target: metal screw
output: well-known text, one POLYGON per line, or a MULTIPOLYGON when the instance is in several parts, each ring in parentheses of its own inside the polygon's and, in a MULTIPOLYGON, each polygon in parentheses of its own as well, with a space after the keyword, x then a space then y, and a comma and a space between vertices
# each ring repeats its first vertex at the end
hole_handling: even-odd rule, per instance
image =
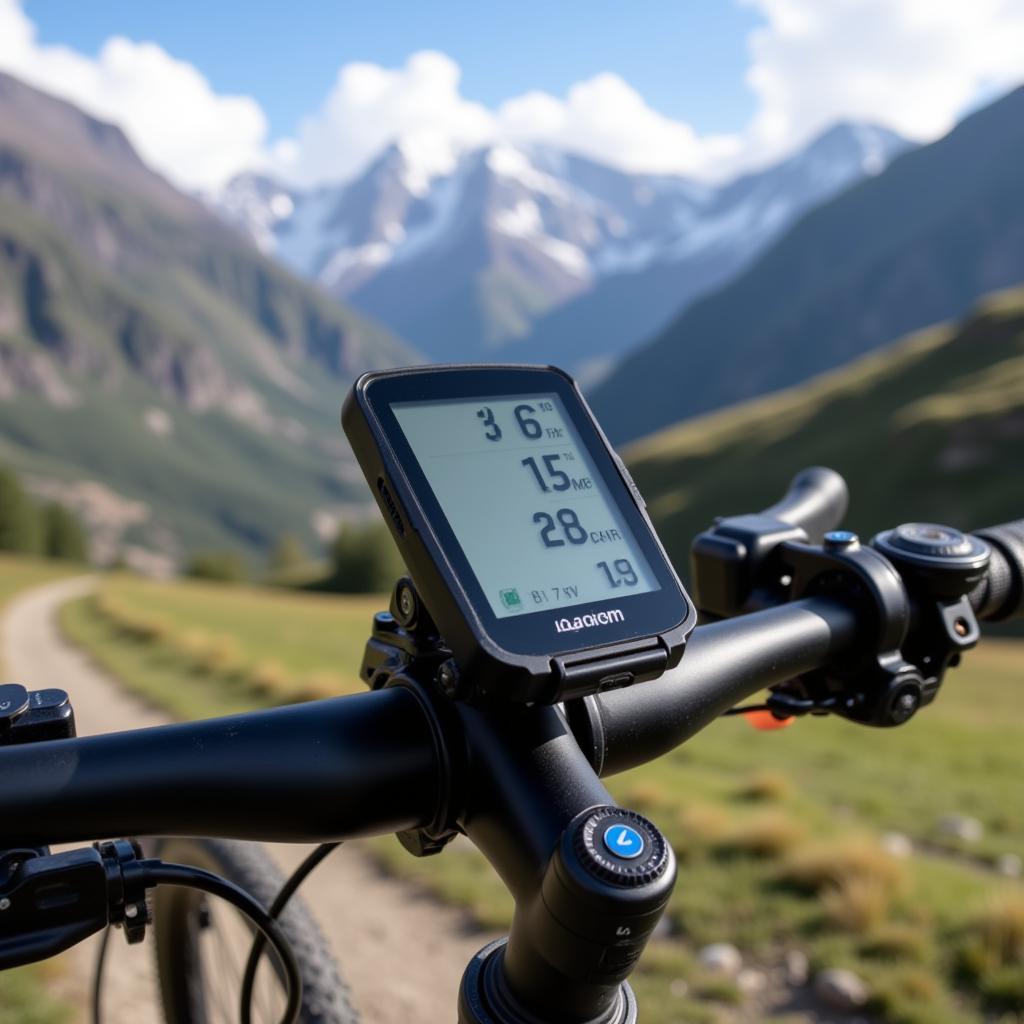
POLYGON ((459 688, 459 678, 457 670, 452 662, 448 661, 441 665, 438 671, 437 679, 439 687, 442 693, 449 698, 453 698, 457 696, 459 688))
POLYGON ((2 897, 0 900, 0 911, 3 911, 9 909, 11 905, 11 901, 6 897, 2 897))

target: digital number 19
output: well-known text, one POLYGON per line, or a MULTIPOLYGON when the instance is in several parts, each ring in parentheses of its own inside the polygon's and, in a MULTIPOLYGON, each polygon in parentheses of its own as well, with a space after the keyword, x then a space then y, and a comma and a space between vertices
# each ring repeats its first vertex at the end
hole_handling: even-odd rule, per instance
POLYGON ((638 584, 638 575, 627 558, 615 559, 611 566, 606 560, 597 563, 596 568, 603 570, 610 586, 614 589, 624 585, 631 587, 638 584))

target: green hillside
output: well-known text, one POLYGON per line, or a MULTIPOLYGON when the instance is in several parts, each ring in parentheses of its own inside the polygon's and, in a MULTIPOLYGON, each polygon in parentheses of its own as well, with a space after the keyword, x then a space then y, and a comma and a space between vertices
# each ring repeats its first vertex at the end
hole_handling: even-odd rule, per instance
POLYGON ((32 488, 75 506, 102 536, 105 554, 127 545, 177 561, 196 548, 229 546, 260 552, 285 530, 313 539, 313 516, 331 517, 364 498, 364 487, 336 426, 341 400, 351 378, 361 370, 415 361, 416 356, 393 336, 291 276, 142 164, 119 130, 0 74, 0 461, 13 465, 32 488))
POLYGON ((946 138, 898 157, 882 174, 859 184, 805 216, 741 276, 715 294, 695 304, 652 341, 629 357, 592 395, 594 408, 614 442, 630 441, 688 417, 798 383, 930 324, 963 316, 983 294, 1024 282, 1024 191, 1019 183, 1024 162, 1024 87, 963 120, 946 138))
POLYGON ((628 447, 624 454, 672 558, 681 569, 687 567, 690 542, 718 516, 754 511, 776 501, 791 476, 808 465, 827 465, 842 473, 850 486, 851 504, 846 524, 864 535, 909 520, 931 520, 972 529, 1024 517, 1024 288, 988 296, 965 324, 930 328, 805 385, 679 425, 628 447))

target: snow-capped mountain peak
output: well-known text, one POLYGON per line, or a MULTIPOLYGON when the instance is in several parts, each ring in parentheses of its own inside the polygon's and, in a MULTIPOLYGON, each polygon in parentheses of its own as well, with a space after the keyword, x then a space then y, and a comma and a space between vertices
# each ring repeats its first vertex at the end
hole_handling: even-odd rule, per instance
POLYGON ((473 151, 415 133, 391 145, 355 179, 341 185, 298 191, 262 175, 249 174, 236 177, 211 204, 264 248, 332 293, 386 322, 431 356, 466 358, 529 338, 543 320, 622 289, 625 295, 642 276, 666 283, 629 313, 629 333, 607 343, 623 350, 703 291, 724 283, 806 211, 864 176, 879 173, 907 143, 889 131, 867 124, 838 124, 780 163, 715 187, 672 175, 631 174, 549 146, 498 143, 473 151))

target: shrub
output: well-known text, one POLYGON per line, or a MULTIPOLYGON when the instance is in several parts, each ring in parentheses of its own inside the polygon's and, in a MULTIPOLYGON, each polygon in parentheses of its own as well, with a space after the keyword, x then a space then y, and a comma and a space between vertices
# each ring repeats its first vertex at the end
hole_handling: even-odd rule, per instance
POLYGON ((351 689, 340 676, 330 672, 318 671, 305 676, 299 681, 297 690, 293 696, 295 700, 315 700, 342 695, 351 689))
POLYGON ((722 808, 707 804, 692 804, 684 807, 679 815, 679 825, 682 839, 686 845, 703 844, 712 844, 721 840, 729 832, 730 820, 728 813, 722 808))
POLYGON ((243 557, 233 552, 209 552, 196 555, 187 566, 186 575, 207 581, 227 583, 240 583, 248 577, 248 569, 243 557))
POLYGON ((799 846, 806 836, 806 830, 803 824, 782 812, 773 810, 760 813, 738 824, 726 838, 724 844, 726 848, 758 857, 775 858, 787 853, 799 846))
POLYGON ((343 525, 331 549, 332 574, 325 585, 326 589, 347 593, 378 593, 388 591, 405 570, 393 540, 385 527, 381 523, 370 526, 343 525))
POLYGON ((817 844, 794 853, 783 866, 782 879, 802 890, 817 893, 839 887, 851 880, 864 880, 874 883, 891 896, 901 887, 905 876, 903 865, 870 839, 858 837, 849 837, 817 844))
POLYGON ((37 554, 40 549, 40 526, 37 512, 26 496, 17 478, 10 472, 0 468, 0 551, 24 554, 37 554))
POLYGON ((292 680, 287 671, 279 662, 268 660, 255 665, 246 674, 246 681, 250 688, 260 695, 274 697, 284 697, 294 688, 292 680))
POLYGON ((308 561, 308 556, 300 539, 292 534, 285 534, 279 538, 269 556, 267 566, 267 573, 271 580, 288 578, 306 565, 308 561))
POLYGON ((783 800, 789 797, 793 791, 793 786, 790 779, 779 773, 765 770, 757 772, 748 777, 740 791, 740 796, 745 799, 753 801, 773 802, 783 800))
POLYGON ((124 636, 139 643, 156 644, 167 642, 172 635, 172 630, 166 624, 139 611, 126 608, 117 601, 109 592, 101 591, 93 600, 93 605, 99 615, 106 619, 124 636))
POLYGON ((861 948, 865 956, 887 959, 902 959, 922 963, 926 962, 933 953, 932 938, 928 930, 917 925, 899 922, 886 922, 879 924, 871 929, 861 948))
POLYGON ((1006 891, 970 920, 967 926, 960 959, 970 975, 977 978, 1004 968, 1015 968, 1024 975, 1024 895, 1006 891))
POLYGON ((641 812, 649 812, 671 801, 671 795, 663 785, 648 779, 635 782, 623 792, 624 805, 641 812))
POLYGON ((966 1024, 969 1019, 954 1004, 949 992, 935 974, 920 966, 902 966, 880 972, 872 980, 873 995, 868 1006, 885 1020, 894 1024, 966 1024))
POLYGON ((888 915, 892 893, 884 881, 876 877, 858 876, 854 875, 843 880, 837 885, 822 892, 821 897, 826 915, 831 923, 847 931, 862 934, 880 925, 888 915))
POLYGON ((88 541, 86 532, 78 518, 68 509, 59 503, 51 502, 44 506, 41 513, 43 553, 50 558, 85 563, 88 559, 88 541))
POLYGON ((198 672, 209 676, 230 677, 236 675, 241 671, 244 663, 243 653, 236 638, 225 635, 217 635, 198 647, 194 654, 195 667, 198 672))
POLYGON ((207 633, 196 629, 188 629, 175 640, 174 645, 176 652, 196 664, 206 656, 211 644, 211 639, 207 633))

